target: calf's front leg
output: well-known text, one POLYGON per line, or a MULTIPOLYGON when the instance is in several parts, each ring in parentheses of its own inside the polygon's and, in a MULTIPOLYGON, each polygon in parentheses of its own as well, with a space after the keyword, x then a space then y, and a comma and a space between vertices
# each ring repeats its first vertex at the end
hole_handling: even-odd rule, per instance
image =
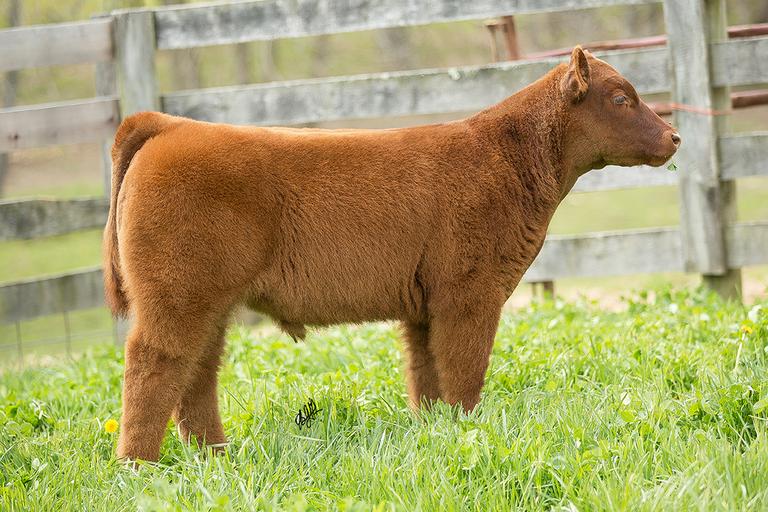
POLYGON ((461 404, 465 412, 471 412, 479 401, 500 316, 503 300, 478 300, 474 297, 467 297, 462 300, 452 300, 448 307, 441 308, 432 319, 430 325, 430 347, 432 352, 439 381, 440 398, 449 405, 461 404))

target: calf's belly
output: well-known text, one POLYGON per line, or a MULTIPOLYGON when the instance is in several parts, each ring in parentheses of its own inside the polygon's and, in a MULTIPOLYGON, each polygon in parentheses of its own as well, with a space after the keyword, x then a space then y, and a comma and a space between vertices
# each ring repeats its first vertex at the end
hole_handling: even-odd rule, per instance
POLYGON ((415 286, 413 278, 404 273, 400 275, 378 272, 372 267, 366 272, 360 271, 359 265, 348 268, 325 268, 309 274, 293 267, 290 272, 278 264, 256 288, 255 292, 246 301, 250 308, 268 315, 287 326, 294 325, 299 326, 308 325, 319 326, 335 324, 394 319, 414 319, 423 314, 423 295, 415 286))

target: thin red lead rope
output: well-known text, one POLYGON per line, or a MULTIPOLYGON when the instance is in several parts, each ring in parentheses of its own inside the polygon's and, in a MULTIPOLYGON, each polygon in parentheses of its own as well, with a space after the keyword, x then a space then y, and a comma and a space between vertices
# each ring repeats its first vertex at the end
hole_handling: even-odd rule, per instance
POLYGON ((672 102, 667 104, 671 110, 676 110, 690 112, 699 114, 704 115, 712 116, 727 115, 732 113, 732 110, 717 110, 700 107, 684 104, 676 103, 672 102))

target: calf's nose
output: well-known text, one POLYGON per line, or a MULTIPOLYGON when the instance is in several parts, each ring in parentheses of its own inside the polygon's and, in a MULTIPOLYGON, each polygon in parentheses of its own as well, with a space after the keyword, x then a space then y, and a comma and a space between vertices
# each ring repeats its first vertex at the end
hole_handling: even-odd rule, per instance
POLYGON ((671 135, 671 137, 673 144, 678 148, 681 142, 681 138, 677 132, 673 132, 671 135))

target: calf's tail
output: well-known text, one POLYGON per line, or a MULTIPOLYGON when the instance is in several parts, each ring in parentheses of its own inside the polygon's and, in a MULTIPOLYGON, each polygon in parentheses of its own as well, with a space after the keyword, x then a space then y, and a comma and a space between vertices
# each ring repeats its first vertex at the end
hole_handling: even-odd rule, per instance
POLYGON ((126 317, 129 310, 129 303, 123 287, 120 263, 117 230, 118 198, 123 181, 134 156, 148 140, 162 132, 165 128, 174 123, 174 118, 163 114, 152 112, 144 112, 128 116, 120 125, 115 136, 115 141, 112 147, 112 166, 110 207, 107 221, 103 235, 103 271, 106 303, 116 317, 126 317))

